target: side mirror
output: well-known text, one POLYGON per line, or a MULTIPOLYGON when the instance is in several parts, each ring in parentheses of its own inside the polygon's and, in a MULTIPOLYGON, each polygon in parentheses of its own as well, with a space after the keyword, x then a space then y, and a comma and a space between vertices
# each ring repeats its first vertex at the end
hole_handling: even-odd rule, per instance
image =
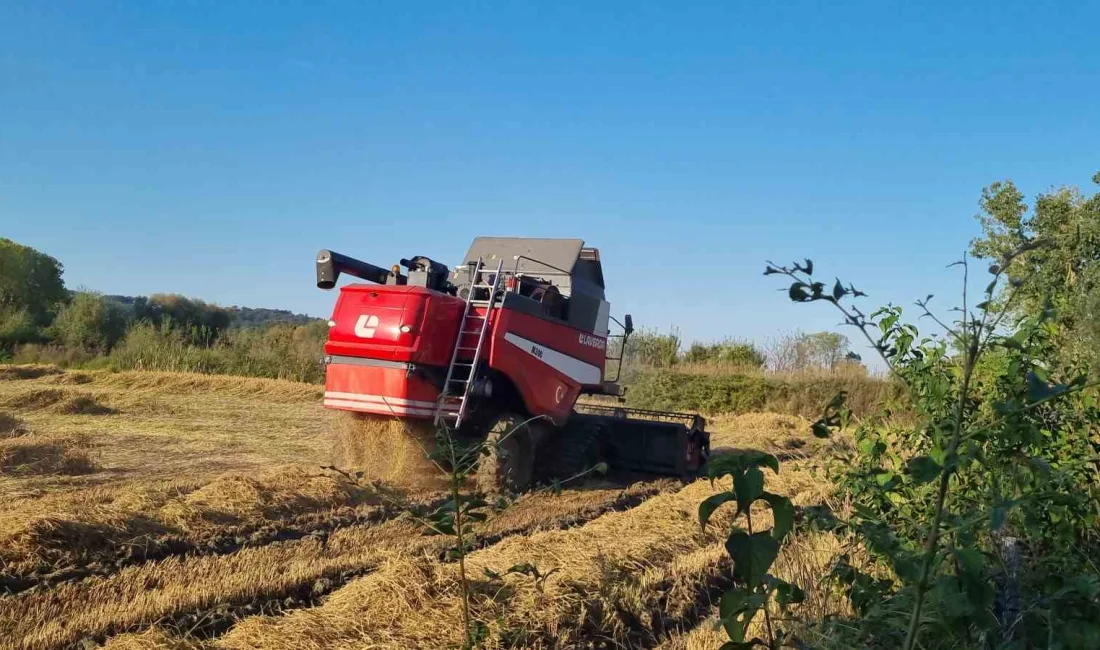
POLYGON ((626 314, 625 317, 625 321, 624 330, 625 334, 629 335, 634 331, 633 326, 632 318, 630 314, 626 314))

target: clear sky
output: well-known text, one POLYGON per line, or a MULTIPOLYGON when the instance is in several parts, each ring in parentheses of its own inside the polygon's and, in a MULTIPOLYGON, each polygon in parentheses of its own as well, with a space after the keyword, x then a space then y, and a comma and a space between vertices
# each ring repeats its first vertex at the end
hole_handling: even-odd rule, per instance
POLYGON ((785 330, 833 329, 838 319, 822 307, 794 307, 761 272, 765 261, 812 257, 823 272, 852 280, 878 303, 942 294, 947 307, 957 292, 956 273, 946 270, 977 232, 977 203, 982 186, 1011 177, 1029 196, 1060 184, 1086 185, 1100 166, 1100 4, 1030 2, 635 2, 369 2, 327 3, 0 2, 0 234, 50 253, 64 262, 67 285, 123 294, 175 292, 224 304, 285 308, 326 318, 334 296, 313 287, 312 256, 324 246, 385 266, 418 253, 456 264, 475 234, 578 237, 601 249, 614 313, 632 312, 637 326, 678 327, 687 339, 735 335, 761 340, 785 330))

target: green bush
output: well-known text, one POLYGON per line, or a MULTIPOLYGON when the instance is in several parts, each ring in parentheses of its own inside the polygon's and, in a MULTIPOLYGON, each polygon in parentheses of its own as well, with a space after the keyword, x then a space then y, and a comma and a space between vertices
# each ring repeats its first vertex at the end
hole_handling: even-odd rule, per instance
POLYGON ((734 373, 693 373, 651 369, 635 373, 628 384, 626 398, 629 406, 677 411, 697 411, 708 414, 771 411, 816 418, 820 414, 821 406, 842 390, 848 394, 849 403, 855 412, 868 412, 885 404, 892 404, 903 394, 897 382, 852 374, 790 376, 734 373))
POLYGON ((116 344, 126 333, 127 321, 126 314, 122 306, 97 294, 88 292, 79 292, 60 310, 49 331, 53 340, 67 347, 102 352, 106 352, 116 344))
POLYGON ((670 368, 678 362, 681 348, 681 340, 678 330, 674 329, 664 335, 653 329, 643 329, 629 336, 623 360, 624 368, 634 369, 641 368, 670 368))
POLYGON ((26 310, 6 311, 0 310, 0 352, 9 353, 17 344, 39 341, 42 337, 41 333, 30 314, 26 310))
POLYGON ((125 370, 157 370, 266 377, 318 383, 324 379, 321 361, 326 330, 324 322, 304 326, 276 325, 261 329, 255 328, 229 330, 213 345, 195 344, 193 335, 186 330, 169 324, 158 327, 147 321, 135 325, 109 356, 112 367, 125 370))
POLYGON ((230 369, 223 356, 215 348, 192 344, 185 330, 169 325, 158 327, 146 321, 134 325, 122 341, 111 353, 112 366, 123 370, 150 370, 207 373, 211 374, 228 373, 230 369))
POLYGON ((683 357, 684 363, 697 364, 709 364, 732 367, 761 369, 766 363, 766 356, 751 343, 732 339, 728 339, 723 341, 714 343, 693 343, 683 357))
POLYGON ((106 359, 83 348, 76 348, 46 344, 31 343, 16 346, 10 360, 13 364, 31 364, 52 365, 62 367, 88 367, 96 361, 106 359))
POLYGON ((852 421, 842 393, 831 399, 811 431, 821 438, 848 426, 855 447, 827 469, 836 489, 829 502, 806 510, 807 522, 840 536, 847 550, 836 557, 827 578, 846 593, 855 618, 806 621, 805 635, 816 637, 813 647, 918 648, 1096 648, 1100 643, 1100 583, 1094 559, 1100 554, 1100 477, 1096 472, 1097 430, 1100 421, 1096 385, 1088 383, 1088 366, 1058 361, 1065 324, 1051 302, 1020 318, 1003 311, 1026 281, 1005 278, 1005 270, 1045 244, 1027 242, 989 267, 990 282, 975 304, 950 325, 929 310, 927 300, 916 302, 923 315, 946 331, 947 337, 923 335, 894 305, 866 313, 852 301, 864 295, 853 287, 815 281, 811 260, 788 267, 769 264, 766 273, 787 276, 792 302, 830 304, 873 346, 904 389, 909 421, 896 420, 892 409, 881 408, 852 421), (865 558, 853 560, 852 549, 865 558))

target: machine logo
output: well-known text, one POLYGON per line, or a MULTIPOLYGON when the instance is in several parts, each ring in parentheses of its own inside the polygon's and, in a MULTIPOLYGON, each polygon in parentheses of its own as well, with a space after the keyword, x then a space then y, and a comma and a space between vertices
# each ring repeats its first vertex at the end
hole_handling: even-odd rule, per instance
POLYGON ((579 335, 579 342, 583 345, 600 349, 606 349, 606 341, 601 338, 583 333, 579 335))
POLYGON ((354 329, 356 336, 363 338, 373 338, 376 330, 379 324, 379 318, 375 315, 361 314, 358 319, 354 329))

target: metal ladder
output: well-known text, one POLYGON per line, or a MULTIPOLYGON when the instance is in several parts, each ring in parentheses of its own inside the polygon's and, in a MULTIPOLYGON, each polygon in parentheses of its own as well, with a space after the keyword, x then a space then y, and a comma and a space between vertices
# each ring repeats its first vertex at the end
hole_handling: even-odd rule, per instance
POLYGON ((497 298, 497 292, 501 284, 503 259, 499 262, 491 284, 477 282, 481 273, 485 270, 483 259, 479 258, 472 273, 469 293, 467 294, 463 315, 445 380, 437 405, 434 422, 438 427, 449 417, 455 418, 453 428, 457 429, 466 415, 469 398, 489 323, 497 298), (476 347, 462 346, 463 338, 472 334, 478 334, 476 347), (489 300, 476 300, 475 296, 478 289, 489 289, 489 300), (459 361, 460 351, 473 351, 473 357, 469 363, 459 361), (456 377, 456 368, 470 368, 464 379, 456 377), (478 306, 486 306, 485 316, 479 316, 473 308, 478 306), (447 411, 445 407, 454 405, 456 400, 458 404, 457 413, 447 411))

